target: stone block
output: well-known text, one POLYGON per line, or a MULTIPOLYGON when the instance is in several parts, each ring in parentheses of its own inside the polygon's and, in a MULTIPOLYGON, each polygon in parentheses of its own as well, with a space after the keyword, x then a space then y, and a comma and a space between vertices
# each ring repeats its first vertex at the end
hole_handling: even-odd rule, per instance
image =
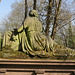
POLYGON ((60 60, 31 60, 21 59, 17 59, 13 60, 12 58, 12 60, 8 59, 0 59, 0 75, 75 75, 75 61, 69 60, 64 60, 66 61, 60 60))
POLYGON ((6 75, 32 75, 32 72, 6 72, 6 75))

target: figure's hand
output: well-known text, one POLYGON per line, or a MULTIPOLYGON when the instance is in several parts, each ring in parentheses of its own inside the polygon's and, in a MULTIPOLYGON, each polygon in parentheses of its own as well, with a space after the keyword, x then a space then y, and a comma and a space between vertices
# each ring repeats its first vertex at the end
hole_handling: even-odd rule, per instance
POLYGON ((17 35, 18 33, 17 28, 13 29, 14 31, 14 35, 17 35))
POLYGON ((13 31, 17 32, 17 28, 16 28, 12 30, 15 30, 13 31))

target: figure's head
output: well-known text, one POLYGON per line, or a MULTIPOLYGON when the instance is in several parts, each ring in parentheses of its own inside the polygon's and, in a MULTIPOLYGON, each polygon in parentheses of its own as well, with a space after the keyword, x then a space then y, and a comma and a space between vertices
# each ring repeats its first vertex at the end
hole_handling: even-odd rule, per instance
POLYGON ((29 12, 29 16, 32 17, 38 17, 38 12, 36 10, 32 10, 29 12))

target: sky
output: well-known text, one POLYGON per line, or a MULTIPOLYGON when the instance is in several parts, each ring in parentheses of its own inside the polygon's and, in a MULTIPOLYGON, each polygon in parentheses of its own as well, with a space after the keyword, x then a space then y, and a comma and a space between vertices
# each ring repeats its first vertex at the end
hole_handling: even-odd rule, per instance
MULTIPOLYGON (((12 9, 11 8, 12 3, 14 3, 16 1, 21 1, 19 0, 1 0, 0 7, 0 21, 2 19, 9 14, 12 9)), ((74 0, 66 0, 70 3, 70 2, 74 0)))
POLYGON ((18 0, 1 0, 0 7, 0 21, 6 16, 10 14, 8 13, 10 13, 12 9, 11 8, 12 3, 16 2, 14 1, 20 1, 18 0))
MULTIPOLYGON (((12 9, 11 8, 12 3, 14 3, 16 1, 21 1, 19 0, 1 0, 0 7, 0 24, 2 19, 4 19, 8 14, 9 16, 9 12, 10 13, 12 9)), ((75 5, 73 3, 74 6, 71 7, 74 9, 73 12, 75 9, 75 5)), ((69 3, 74 0, 68 0, 69 3)), ((72 10, 71 9, 71 11, 72 11, 72 10)))

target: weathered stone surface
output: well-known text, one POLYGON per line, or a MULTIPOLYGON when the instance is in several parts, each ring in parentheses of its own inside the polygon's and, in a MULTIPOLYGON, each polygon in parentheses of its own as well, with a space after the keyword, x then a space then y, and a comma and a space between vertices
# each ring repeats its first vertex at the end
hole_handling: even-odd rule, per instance
MULTIPOLYGON (((7 31, 4 36, 3 43, 3 48, 6 48, 6 46, 10 47, 9 46, 15 51, 21 51, 28 55, 28 56, 33 57, 34 55, 34 57, 49 58, 52 56, 54 57, 52 58, 63 59, 71 59, 68 57, 70 57, 74 58, 75 54, 75 50, 72 50, 67 48, 63 46, 61 46, 55 43, 50 37, 51 36, 46 36, 45 33, 42 33, 42 24, 37 18, 38 14, 36 10, 31 10, 29 13, 29 17, 26 18, 24 22, 19 29, 14 29, 11 31, 7 31)), ((2 56, 5 57, 5 56, 6 55, 2 56)))
POLYGON ((4 75, 32 75, 32 72, 6 72, 6 74, 4 75))
POLYGON ((75 61, 68 61, 70 60, 65 61, 53 60, 18 60, 20 59, 12 60, 4 59, 0 59, 0 75, 11 75, 9 74, 14 75, 75 75, 74 73, 75 71, 75 61))
POLYGON ((42 33, 42 23, 37 19, 38 13, 36 10, 31 10, 29 13, 29 17, 26 18, 23 25, 21 25, 21 26, 19 29, 15 29, 11 31, 7 31, 4 36, 3 45, 4 48, 7 44, 9 46, 10 45, 13 50, 21 50, 27 54, 33 56, 46 57, 50 57, 51 54, 52 56, 53 47, 53 43, 54 43, 52 39, 51 40, 50 36, 46 36, 46 35, 42 33))

